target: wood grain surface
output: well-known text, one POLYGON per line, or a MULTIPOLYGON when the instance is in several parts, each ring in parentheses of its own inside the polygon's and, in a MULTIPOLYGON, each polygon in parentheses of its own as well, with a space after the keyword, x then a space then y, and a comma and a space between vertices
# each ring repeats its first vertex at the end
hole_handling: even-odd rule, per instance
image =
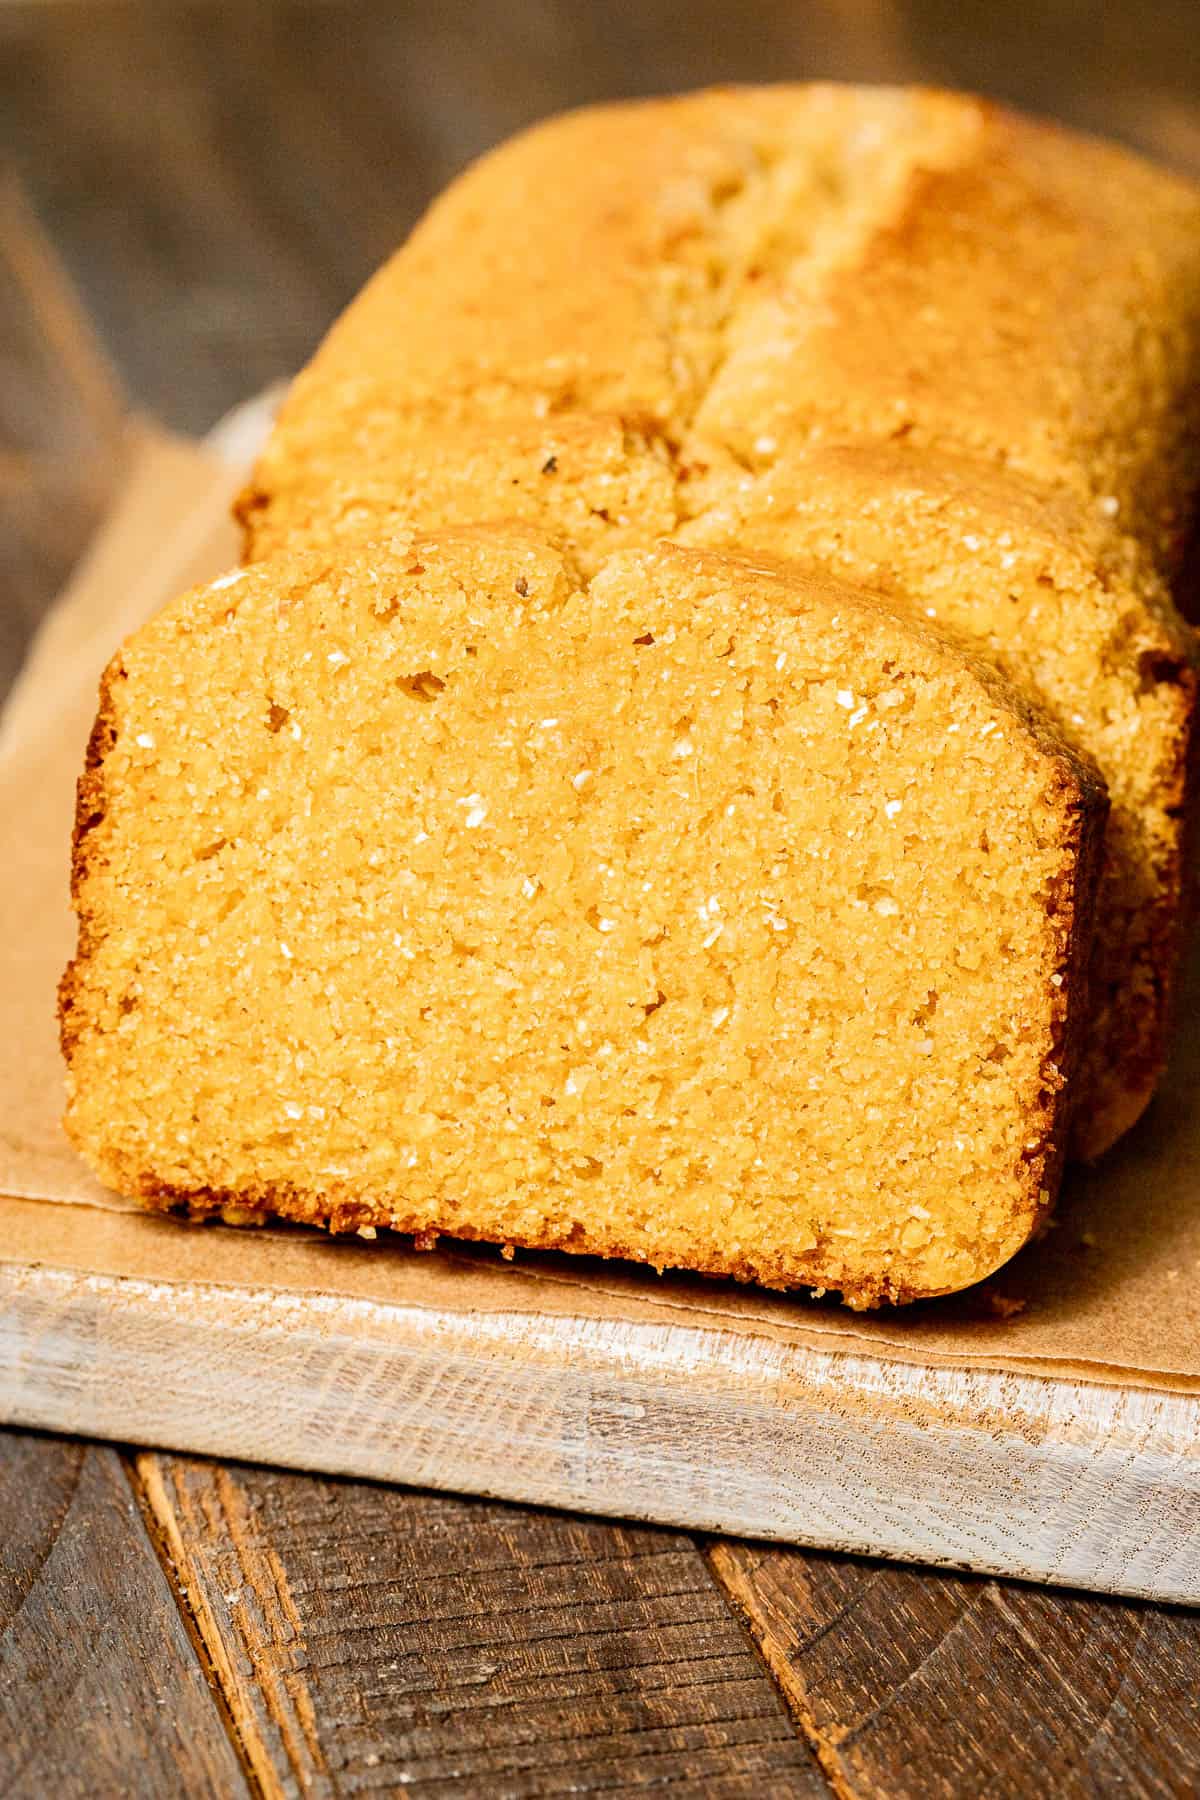
POLYGON ((621 1792, 670 1784, 721 1794, 824 1794, 827 1786, 697 1546, 681 1534, 269 1471, 145 1453, 137 1459, 138 1476, 218 1658, 229 1704, 265 1793, 353 1791, 357 1784, 455 1794, 621 1792))
POLYGON ((75 1800, 111 1793, 150 1797, 183 1790, 196 1796, 242 1794, 246 1781, 174 1595, 155 1554, 119 1456, 111 1449, 11 1433, 0 1434, 0 1517, 4 1527, 0 1557, 0 1791, 10 1800, 75 1800))
POLYGON ((1079 1596, 962 1576, 932 1578, 918 1571, 879 1564, 872 1568, 814 1554, 720 1542, 709 1549, 713 1571, 749 1621, 772 1671, 836 1787, 851 1794, 886 1794, 897 1800, 973 1795, 1194 1794, 1200 1708, 1195 1673, 1200 1657, 1200 1620, 1194 1612, 1160 1610, 1129 1602, 1094 1603, 1079 1596))
MULTIPOLYGON (((1200 1623, 1194 1614, 819 1555, 684 1537, 391 1489, 145 1455, 126 1465, 110 1450, 9 1433, 0 1439, 0 1787, 15 1795, 618 1793, 668 1785, 676 1795, 1192 1795, 1200 1789, 1200 1623)), ((56 370, 10 314, 3 321, 0 690, 14 670, 21 642, 94 518, 113 459, 71 447, 72 421, 91 418, 109 354, 137 403, 192 431, 303 359, 328 320, 454 169, 501 134, 566 103, 726 78, 846 77, 960 82, 1130 140, 1200 174, 1200 39, 1193 0, 1147 0, 1137 8, 1058 0, 1037 7, 839 0, 821 7, 646 0, 646 4, 282 4, 277 1, 27 5, 0 7, 0 149, 97 325, 106 351, 71 364, 78 405, 62 405, 56 370), (52 415, 66 434, 48 459, 39 438, 52 415)), ((11 206, 0 221, 0 256, 18 287, 30 273, 11 206)), ((62 296, 48 260, 33 279, 62 296)))

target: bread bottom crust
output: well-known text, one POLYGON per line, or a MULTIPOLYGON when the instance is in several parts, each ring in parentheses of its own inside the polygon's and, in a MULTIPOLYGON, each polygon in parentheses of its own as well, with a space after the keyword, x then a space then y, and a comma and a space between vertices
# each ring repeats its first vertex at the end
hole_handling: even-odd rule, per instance
MULTIPOLYGON (((262 1225, 281 1220, 342 1235, 383 1229, 412 1238, 414 1250, 433 1251, 440 1239, 493 1245, 509 1260, 516 1250, 560 1252, 652 1267, 657 1274, 683 1273, 756 1285, 780 1292, 808 1289, 815 1299, 835 1292, 851 1310, 869 1310, 885 1305, 903 1305, 963 1290, 961 1278, 942 1286, 918 1287, 895 1282, 885 1274, 841 1279, 826 1247, 782 1257, 729 1254, 713 1243, 694 1245, 686 1263, 658 1262, 652 1248, 612 1237, 577 1222, 566 1232, 549 1228, 502 1240, 458 1220, 443 1222, 366 1201, 288 1187, 254 1192, 204 1189, 184 1190, 160 1184, 149 1176, 137 1185, 137 1197, 146 1209, 201 1222, 218 1221, 235 1226, 262 1225)), ((1038 1235, 1052 1209, 1045 1203, 1029 1224, 1028 1215, 1021 1215, 1019 1242, 1038 1235)), ((1010 1258, 1010 1248, 971 1276, 971 1283, 982 1281, 1010 1258)))

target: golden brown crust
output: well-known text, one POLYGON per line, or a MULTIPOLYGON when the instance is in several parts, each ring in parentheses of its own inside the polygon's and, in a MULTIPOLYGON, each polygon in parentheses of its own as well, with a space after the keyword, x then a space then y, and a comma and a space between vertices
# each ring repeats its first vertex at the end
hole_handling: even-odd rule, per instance
POLYGON ((86 1024, 80 1017, 81 973, 93 946, 92 922, 83 902, 83 890, 89 864, 88 838, 104 818, 107 806, 104 762, 116 736, 111 690, 122 668, 120 651, 104 669, 99 684, 97 714, 86 746, 84 768, 77 782, 71 850, 70 892, 78 923, 76 952, 59 981, 57 1003, 61 1052, 69 1067, 77 1037, 86 1024))
MULTIPOLYGON (((597 107, 554 119, 498 148, 456 181, 430 210, 402 251, 373 278, 296 381, 242 503, 251 561, 308 518, 313 497, 363 458, 362 425, 382 404, 415 437, 600 415, 647 421, 669 443, 686 432, 725 353, 726 326, 737 304, 756 289, 764 272, 765 240, 780 263, 803 251, 813 228, 826 223, 840 234, 843 206, 854 210, 852 240, 890 199, 913 158, 949 158, 978 127, 975 105, 919 90, 815 88, 718 89, 673 100, 597 107), (843 168, 839 147, 850 140, 856 147, 843 168)), ((313 522, 328 530, 318 506, 313 522)))
POLYGON ((1196 836, 1200 817, 1200 678, 1194 658, 1177 665, 1164 677, 1175 684, 1179 699, 1178 729, 1162 788, 1167 809, 1178 821, 1179 831, 1160 869, 1161 897, 1149 912, 1147 934, 1155 948, 1149 961, 1154 986, 1149 1025, 1134 1051, 1127 1050, 1121 1059, 1121 1084, 1109 1083, 1109 1106, 1090 1117, 1078 1120, 1072 1151, 1083 1160, 1094 1161, 1137 1123, 1151 1102, 1164 1069, 1180 994, 1184 955, 1195 918, 1196 836))
POLYGON ((311 458, 329 468, 358 453, 353 423, 380 393, 417 431, 600 410, 647 417, 671 437, 693 428, 759 465, 775 442, 814 431, 951 444, 1099 499, 1172 564, 1195 491, 1200 305, 1200 194, 1133 155, 965 96, 918 89, 779 88, 726 90, 570 114, 511 141, 458 180, 339 322, 289 398, 254 485, 285 500, 287 468, 311 458))
POLYGON ((813 433, 955 448, 1094 499, 1148 547, 1166 569, 1177 565, 1197 486, 1197 377, 1200 361, 1200 192, 1109 145, 987 107, 963 155, 941 166, 915 170, 899 207, 805 288, 777 287, 733 318, 723 363, 696 416, 697 429, 761 467, 779 446, 813 433))

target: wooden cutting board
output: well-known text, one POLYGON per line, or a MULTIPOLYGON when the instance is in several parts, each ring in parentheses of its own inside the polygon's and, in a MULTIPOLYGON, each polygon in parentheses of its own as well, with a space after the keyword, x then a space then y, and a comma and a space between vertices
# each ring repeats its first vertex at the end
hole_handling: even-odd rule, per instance
POLYGON ((1200 1395, 906 1359, 861 1348, 820 1348, 767 1316, 730 1325, 698 1282, 668 1281, 540 1256, 508 1265, 490 1251, 419 1254, 400 1241, 364 1247, 294 1231, 238 1232, 116 1212, 0 1199, 0 1418, 12 1423, 912 1560, 1175 1601, 1200 1602, 1200 1395))

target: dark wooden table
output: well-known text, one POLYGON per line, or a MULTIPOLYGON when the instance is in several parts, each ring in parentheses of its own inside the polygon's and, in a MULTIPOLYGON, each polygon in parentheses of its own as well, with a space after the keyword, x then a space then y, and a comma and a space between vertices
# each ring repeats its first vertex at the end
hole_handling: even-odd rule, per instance
MULTIPOLYGON (((1200 1616, 984 1580, 164 1454, 0 1433, 0 1792, 7 1796, 405 1794, 527 1796, 672 1788, 677 1794, 955 1796, 1195 1795, 1200 1789, 1200 1616)), ((0 9, 0 582, 0 688, 14 674, 23 640, 99 517, 119 471, 120 388, 167 422, 193 432, 304 359, 325 324, 464 159, 541 113, 589 99, 736 78, 926 78, 974 87, 1122 137, 1200 175, 1200 17, 1195 0, 1144 0, 1138 7, 1055 0, 1035 8, 959 0, 622 4, 519 0, 496 6, 339 3, 10 4, 0 9), (97 324, 101 349, 89 339, 73 290, 97 324)))

